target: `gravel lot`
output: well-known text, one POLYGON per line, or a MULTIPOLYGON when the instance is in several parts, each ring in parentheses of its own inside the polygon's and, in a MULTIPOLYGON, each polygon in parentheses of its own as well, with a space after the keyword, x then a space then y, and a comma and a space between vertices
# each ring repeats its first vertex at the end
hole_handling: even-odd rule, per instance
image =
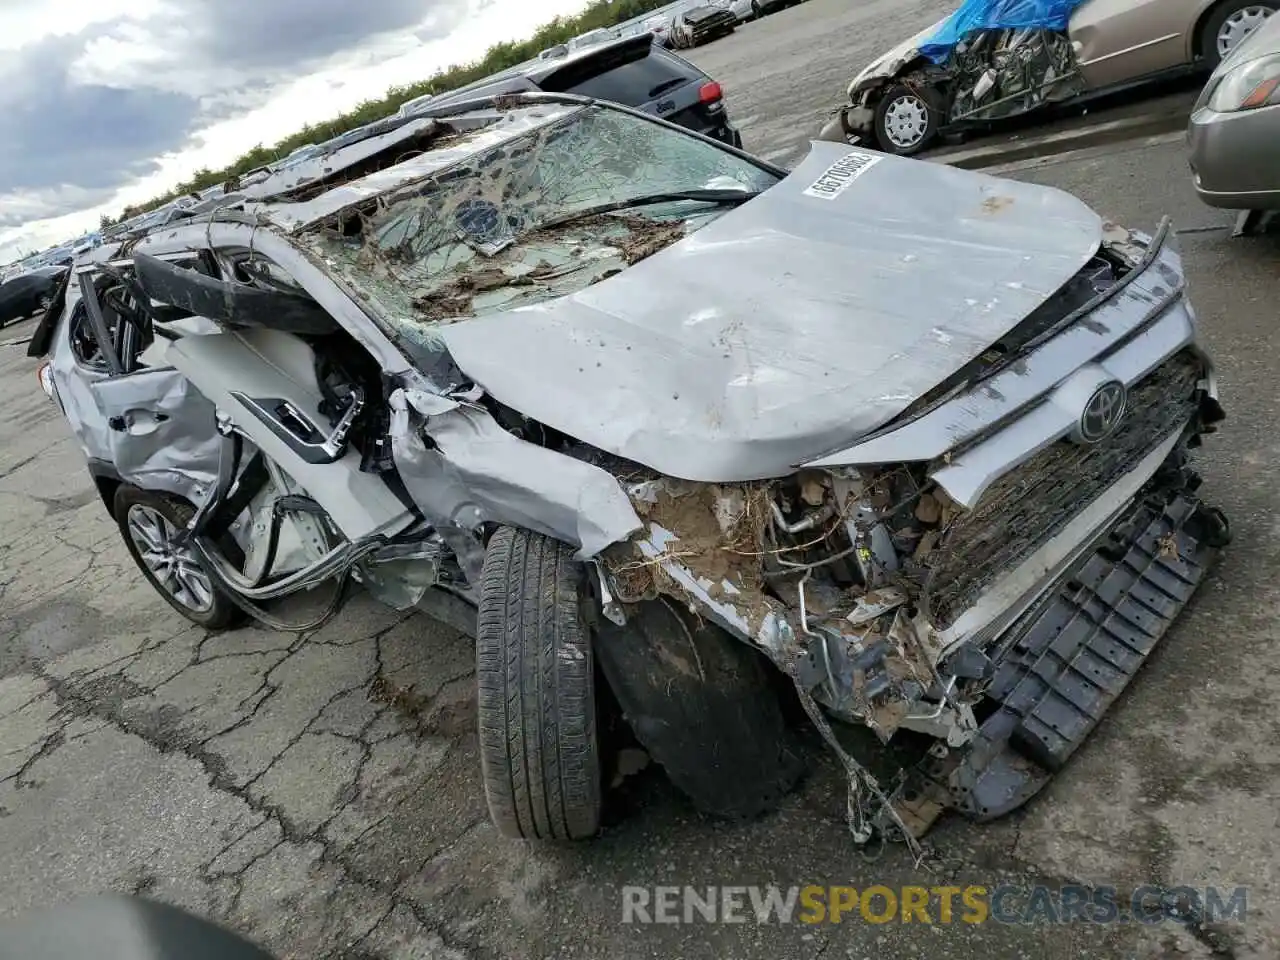
MULTIPOLYGON (((301 638, 251 629, 211 637, 184 625, 137 576, 84 471, 81 453, 39 389, 21 346, 0 346, 0 819, 0 917, 103 889, 142 891, 224 919, 287 958, 717 957, 1210 957, 1213 947, 1237 958, 1280 956, 1276 796, 1280 796, 1280 672, 1275 655, 1280 494, 1274 481, 1280 345, 1274 330, 1280 243, 1228 240, 1225 216, 1196 203, 1178 145, 1129 146, 1011 174, 1066 188, 1121 221, 1148 227, 1165 211, 1175 216, 1206 338, 1220 366, 1229 422, 1206 449, 1208 492, 1231 513, 1238 541, 1184 619, 1065 773, 1023 813, 984 828, 949 820, 931 836, 938 859, 921 871, 897 848, 868 863, 841 826, 842 784, 825 753, 812 748, 812 776, 778 813, 750 825, 706 823, 651 769, 613 791, 613 823, 591 845, 533 847, 501 840, 485 818, 474 742, 472 650, 458 634, 421 616, 398 616, 361 597, 319 633, 301 638), (619 888, 628 884, 877 883, 1076 883, 1249 886, 1247 923, 1205 932, 1174 925, 1048 928, 851 924, 813 929, 749 925, 641 927, 621 924, 619 888)), ((953 0, 809 0, 693 55, 723 84, 750 149, 784 163, 793 162, 852 74, 877 51, 947 11, 953 0)), ((0 332, 0 343, 30 331, 29 322, 0 332)))

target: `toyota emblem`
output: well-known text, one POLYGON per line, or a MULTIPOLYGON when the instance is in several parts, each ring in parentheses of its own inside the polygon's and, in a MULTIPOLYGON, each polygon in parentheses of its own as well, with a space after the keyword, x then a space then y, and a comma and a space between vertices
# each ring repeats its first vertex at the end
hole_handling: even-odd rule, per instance
POLYGON ((1078 428, 1080 439, 1087 443, 1097 443, 1112 433, 1120 421, 1125 411, 1127 398, 1125 386, 1117 381, 1111 381, 1098 387, 1089 398, 1080 419, 1078 428))

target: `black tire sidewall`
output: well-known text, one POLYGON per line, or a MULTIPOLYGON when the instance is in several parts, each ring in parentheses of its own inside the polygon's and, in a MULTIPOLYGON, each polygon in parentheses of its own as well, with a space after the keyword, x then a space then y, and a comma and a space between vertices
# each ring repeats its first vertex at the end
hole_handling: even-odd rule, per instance
POLYGON ((112 510, 126 548, 139 570, 159 595, 176 611, 189 621, 210 630, 225 629, 239 617, 239 608, 214 585, 212 606, 208 611, 196 612, 182 604, 166 590, 141 558, 137 546, 128 530, 128 510, 135 505, 145 505, 155 510, 176 526, 185 525, 196 510, 188 501, 173 495, 145 490, 129 484, 121 484, 115 493, 112 510))
POLYGON ((601 621, 597 638, 597 663, 636 740, 663 767, 669 779, 704 814, 732 819, 751 818, 773 810, 802 775, 804 766, 786 723, 766 658, 748 644, 681 611, 676 605, 660 597, 633 610, 625 628, 601 621))
POLYGON ((503 526, 489 540, 480 584, 476 635, 478 724, 482 778, 491 819, 506 837, 542 840, 584 840, 598 832, 603 806, 592 630, 586 614, 587 598, 585 568, 572 558, 572 548, 545 535, 503 526), (521 750, 511 748, 518 739, 521 750))
POLYGON ((912 88, 901 84, 892 84, 876 104, 874 119, 874 132, 878 149, 885 153, 901 156, 914 156, 930 146, 938 135, 940 110, 939 103, 940 98, 933 89, 925 87, 912 88), (905 96, 916 97, 923 102, 928 112, 926 131, 923 137, 916 146, 906 149, 900 149, 893 145, 886 135, 884 125, 886 113, 893 102, 905 96))

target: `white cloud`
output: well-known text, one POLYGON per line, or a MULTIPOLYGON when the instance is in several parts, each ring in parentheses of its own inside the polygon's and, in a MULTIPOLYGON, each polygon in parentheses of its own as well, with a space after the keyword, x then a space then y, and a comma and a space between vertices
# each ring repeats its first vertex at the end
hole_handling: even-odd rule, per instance
MULTIPOLYGON (((309 65, 305 73, 288 76, 282 72, 258 80, 269 84, 265 92, 244 84, 244 76, 214 65, 184 62, 171 53, 182 48, 184 24, 155 24, 147 21, 165 11, 163 0, 97 1, 94 16, 102 24, 126 10, 133 12, 101 37, 92 40, 71 69, 72 81, 126 87, 154 87, 165 91, 203 97, 205 107, 215 102, 228 117, 196 131, 189 148, 158 157, 155 172, 124 186, 103 202, 93 202, 102 195, 70 185, 58 188, 61 209, 83 197, 88 206, 76 213, 27 223, 18 229, 0 230, 0 264, 32 249, 42 249, 96 227, 103 213, 115 215, 125 205, 143 202, 167 190, 202 167, 220 168, 259 143, 272 143, 309 123, 323 122, 356 106, 362 100, 381 97, 388 87, 422 81, 443 67, 476 59, 495 42, 522 40, 550 18, 579 13, 588 0, 465 0, 468 8, 454 29, 441 39, 423 42, 412 33, 386 35, 309 65)), ((7 8, 0 15, 0 36, 13 29, 28 38, 55 35, 60 28, 53 22, 81 3, 18 0, 3 0, 7 8)), ((0 218, 25 208, 35 212, 54 194, 46 191, 0 199, 0 218)))
POLYGON ((49 36, 63 36, 76 33, 90 26, 123 18, 147 18, 156 13, 160 5, 159 0, 58 0, 3 0, 0 10, 0 50, 14 50, 49 36))

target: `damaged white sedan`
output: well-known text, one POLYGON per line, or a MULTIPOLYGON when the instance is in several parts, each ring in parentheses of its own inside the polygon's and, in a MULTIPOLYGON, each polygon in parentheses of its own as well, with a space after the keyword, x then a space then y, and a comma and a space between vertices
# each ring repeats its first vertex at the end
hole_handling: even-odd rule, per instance
POLYGON ((568 96, 520 95, 415 120, 223 199, 221 206, 79 263, 31 349, 51 356, 43 382, 65 411, 138 566, 176 609, 206 626, 225 626, 236 609, 282 627, 279 599, 333 584, 335 609, 348 576, 400 608, 446 597, 465 604, 477 639, 481 753, 490 814, 509 836, 577 839, 597 831, 602 803, 601 679, 640 742, 702 809, 731 816, 767 810, 800 774, 783 701, 799 702, 847 769, 853 835, 918 838, 945 808, 988 819, 1020 806, 1068 759, 1177 617, 1229 535, 1225 517, 1199 500, 1189 453, 1222 416, 1167 222, 1149 237, 1112 226, 1060 191, 820 142, 793 173, 628 109, 568 96), (858 724, 916 750, 919 762, 889 782, 837 740, 833 724, 858 724))
POLYGON ((849 100, 823 128, 821 139, 858 138, 896 155, 911 156, 930 146, 939 135, 959 135, 1000 121, 1057 106, 1081 105, 1102 96, 1199 71, 1207 74, 1280 7, 1278 0, 962 0, 955 12, 888 51, 856 75, 847 88, 849 100))

